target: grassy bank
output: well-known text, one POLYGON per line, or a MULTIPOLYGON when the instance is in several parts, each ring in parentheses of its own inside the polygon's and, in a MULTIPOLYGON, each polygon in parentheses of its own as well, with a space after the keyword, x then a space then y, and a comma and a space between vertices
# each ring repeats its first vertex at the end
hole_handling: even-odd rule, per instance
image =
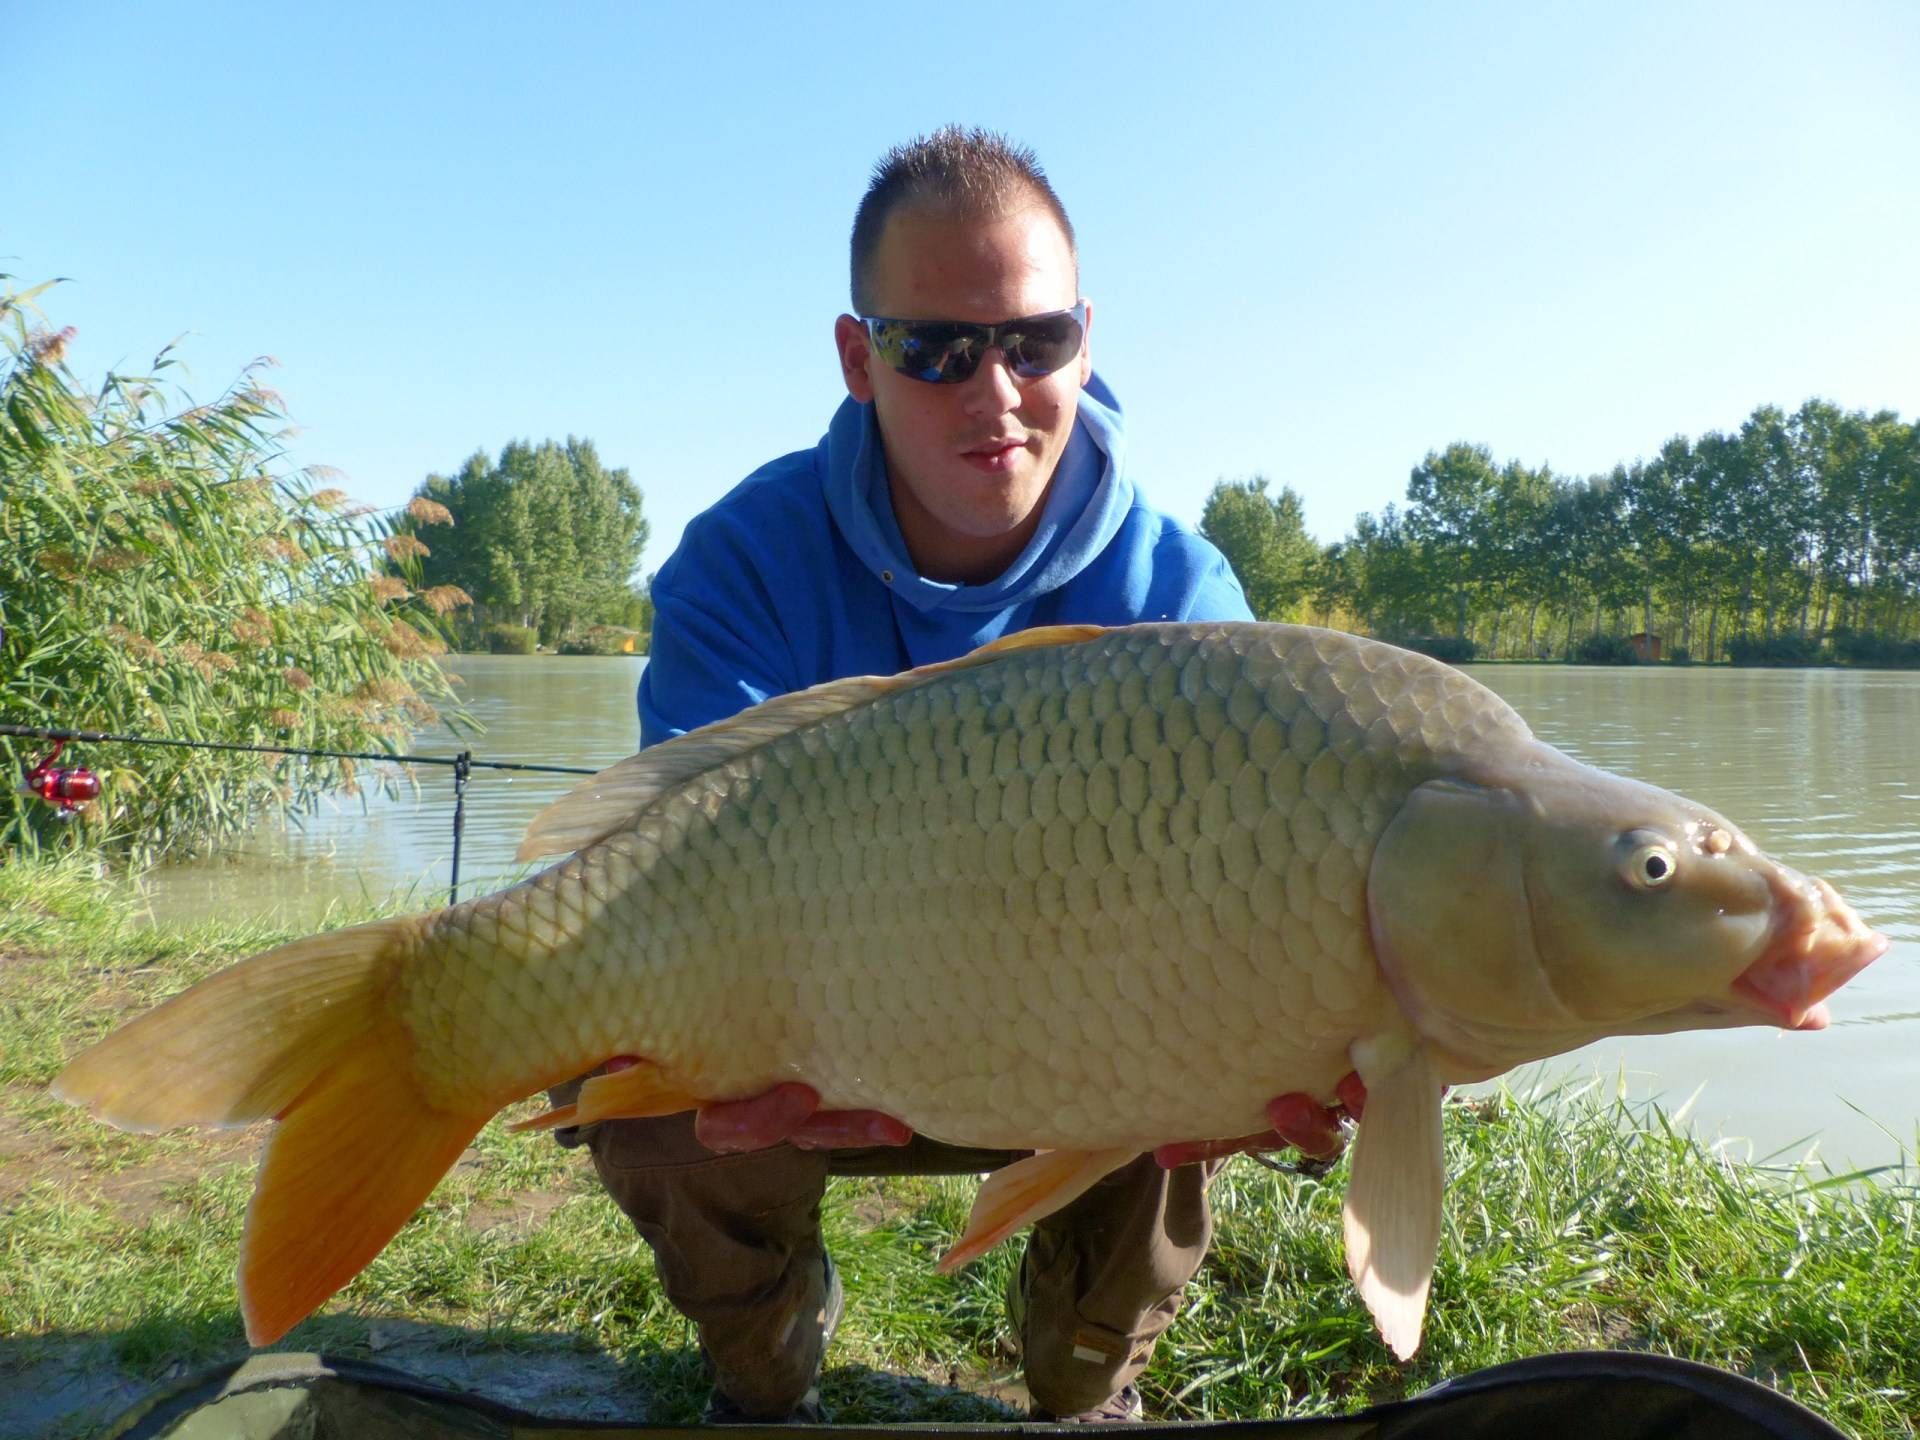
MULTIPOLYGON (((1147 1378, 1148 1413, 1169 1419, 1331 1413, 1416 1392, 1446 1377, 1532 1353, 1596 1346, 1648 1349, 1705 1361, 1767 1381, 1858 1436, 1912 1435, 1920 1410, 1920 1210, 1912 1171, 1862 1180, 1728 1165, 1668 1128, 1658 1114, 1566 1098, 1448 1107, 1448 1219, 1426 1344, 1413 1363, 1400 1367, 1378 1342, 1343 1273, 1338 1220, 1344 1173, 1312 1183, 1237 1162, 1215 1190, 1216 1247, 1147 1378)), ((44 1086, 68 1054, 124 1014, 281 935, 235 930, 147 931, 77 868, 0 868, 0 1433, 79 1434, 146 1384, 243 1351, 231 1277, 258 1136, 124 1136, 50 1100, 44 1086)), ((554 1413, 695 1419, 705 1390, 690 1330, 661 1301, 644 1248, 593 1183, 581 1157, 493 1124, 394 1245, 285 1347, 358 1354, 554 1413)), ((847 1279, 850 1308, 829 1360, 825 1397, 842 1420, 1010 1416, 1017 1368, 1000 1303, 1011 1247, 949 1279, 933 1275, 931 1262, 964 1221, 970 1181, 837 1181, 825 1214, 830 1243, 847 1279)))

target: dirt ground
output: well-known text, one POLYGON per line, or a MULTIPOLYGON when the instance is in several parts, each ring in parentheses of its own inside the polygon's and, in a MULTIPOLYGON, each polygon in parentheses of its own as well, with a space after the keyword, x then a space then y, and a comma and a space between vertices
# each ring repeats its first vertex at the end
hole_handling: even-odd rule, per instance
MULTIPOLYGON (((491 1337, 456 1327, 400 1320, 376 1320, 365 1326, 365 1340, 336 1352, 542 1416, 598 1421, 670 1420, 688 1392, 704 1386, 695 1349, 620 1356, 558 1336, 491 1337)), ((191 1378, 187 1364, 136 1373, 119 1363, 113 1336, 0 1336, 0 1440, 61 1440, 94 1434, 144 1396, 191 1378)), ((85 1184, 131 1225, 147 1221, 176 1203, 168 1192, 214 1163, 250 1160, 264 1138, 264 1130, 202 1137, 196 1153, 153 1158, 117 1173, 69 1152, 11 1110, 0 1106, 0 1244, 7 1214, 30 1186, 85 1184)), ((829 1401, 884 1415, 987 1421, 1023 1419, 1027 1396, 1018 1382, 956 1367, 941 1373, 899 1375, 853 1366, 829 1370, 822 1383, 829 1401)), ((525 1233, 569 1197, 562 1191, 519 1193, 506 1202, 472 1207, 466 1223, 482 1231, 504 1226, 525 1233)), ((191 1373, 244 1358, 248 1351, 237 1345, 232 1353, 195 1366, 191 1373)))

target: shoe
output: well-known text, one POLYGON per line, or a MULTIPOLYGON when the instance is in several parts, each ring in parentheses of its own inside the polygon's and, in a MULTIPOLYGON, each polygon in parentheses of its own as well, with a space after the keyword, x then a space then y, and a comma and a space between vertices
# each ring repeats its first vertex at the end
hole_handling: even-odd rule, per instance
POLYGON ((1100 1405, 1085 1411, 1064 1415, 1056 1415, 1036 1405, 1030 1407, 1029 1418, 1035 1421, 1068 1424, 1103 1424, 1140 1422, 1144 1415, 1142 1398, 1136 1386, 1129 1384, 1100 1405))
MULTIPOLYGON (((746 1413, 716 1385, 709 1397, 702 1419, 702 1425, 781 1424, 824 1424, 827 1418, 819 1395, 817 1366, 814 1381, 792 1409, 782 1416, 757 1416, 746 1413)), ((844 1291, 831 1256, 822 1254, 826 1292, 821 1311, 821 1359, 833 1337, 844 1310, 844 1291)))
POLYGON ((717 1388, 711 1393, 700 1422, 704 1426, 759 1425, 820 1425, 826 1423, 826 1415, 820 1399, 818 1385, 813 1385, 787 1414, 776 1417, 752 1416, 739 1409, 732 1400, 717 1388))

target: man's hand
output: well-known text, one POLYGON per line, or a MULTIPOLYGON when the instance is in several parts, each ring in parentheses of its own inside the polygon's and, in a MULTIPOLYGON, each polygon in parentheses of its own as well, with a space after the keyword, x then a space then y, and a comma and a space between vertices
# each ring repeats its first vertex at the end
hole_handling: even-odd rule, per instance
MULTIPOLYGON (((873 1110, 820 1110, 818 1091, 804 1083, 788 1082, 748 1099, 710 1103, 697 1110, 694 1134, 703 1146, 717 1153, 743 1153, 787 1143, 803 1150, 903 1146, 912 1141, 913 1131, 898 1119, 873 1110)), ((1357 1073, 1350 1072, 1336 1087, 1336 1103, 1327 1107, 1298 1091, 1275 1098, 1265 1107, 1272 1129, 1240 1137, 1163 1145, 1153 1151, 1157 1162, 1166 1169, 1246 1151, 1293 1148, 1312 1158, 1337 1156, 1345 1143, 1342 1120, 1361 1118, 1367 1093, 1357 1073)), ((622 1055, 608 1062, 607 1069, 614 1072, 638 1062, 622 1055)))
POLYGON ((893 1117, 871 1110, 820 1110, 817 1090, 798 1082, 779 1085, 761 1095, 738 1101, 718 1102, 701 1107, 696 1116, 695 1136, 706 1148, 724 1154, 762 1149, 784 1142, 801 1149, 832 1149, 906 1145, 914 1136, 910 1128, 893 1117))
POLYGON ((1166 1169, 1249 1151, 1293 1147, 1309 1158, 1330 1158, 1338 1155, 1346 1142, 1341 1122, 1346 1118, 1359 1119, 1365 1108, 1366 1090, 1357 1073, 1349 1072, 1336 1087, 1336 1104, 1326 1106, 1297 1091, 1271 1100, 1265 1109, 1272 1129, 1234 1138, 1169 1144, 1157 1147, 1153 1154, 1159 1165, 1166 1169))
MULTIPOLYGON (((818 1092, 803 1083, 786 1083, 748 1099, 703 1105, 696 1111, 695 1136, 706 1148, 721 1153, 735 1153, 767 1148, 785 1142, 803 1149, 853 1148, 906 1145, 914 1133, 900 1121, 874 1110, 821 1111, 818 1092)), ((603 1068, 608 1073, 622 1071, 642 1062, 637 1057, 623 1055, 610 1058, 603 1068)))

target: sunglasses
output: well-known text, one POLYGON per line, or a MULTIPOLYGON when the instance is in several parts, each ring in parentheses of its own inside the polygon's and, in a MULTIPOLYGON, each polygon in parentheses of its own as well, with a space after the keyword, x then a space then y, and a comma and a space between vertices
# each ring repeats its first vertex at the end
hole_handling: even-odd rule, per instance
POLYGON ((877 355, 885 364, 907 377, 933 384, 958 384, 973 377, 989 349, 1000 348, 1013 375, 1030 380, 1057 372, 1080 354, 1085 334, 1085 302, 1070 309, 1014 319, 991 325, 960 321, 860 317, 877 355))

